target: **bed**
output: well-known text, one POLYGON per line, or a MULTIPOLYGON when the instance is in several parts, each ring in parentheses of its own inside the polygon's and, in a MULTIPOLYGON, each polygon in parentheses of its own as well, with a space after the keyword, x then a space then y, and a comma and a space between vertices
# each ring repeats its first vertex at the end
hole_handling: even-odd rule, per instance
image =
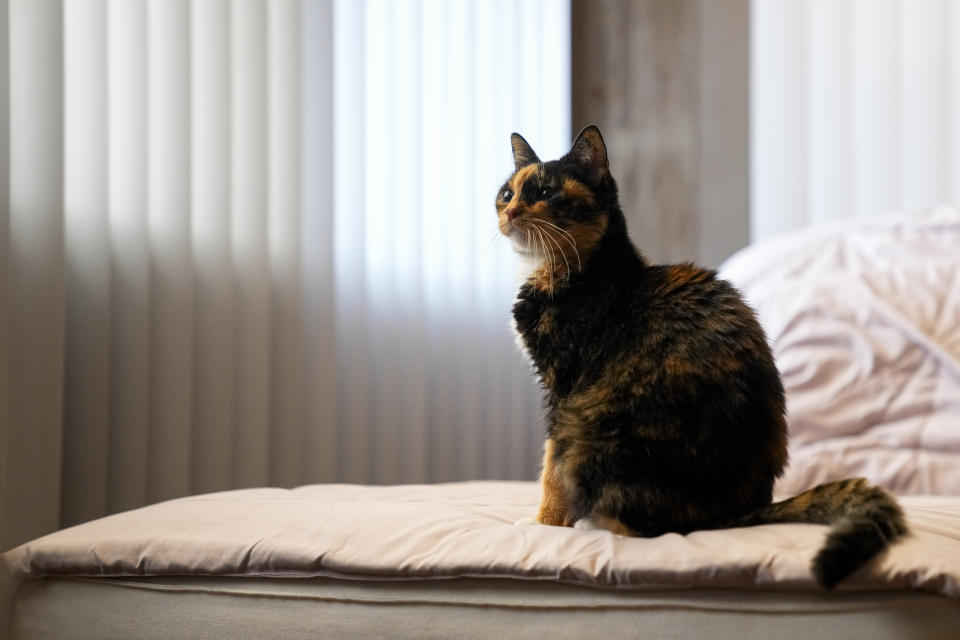
POLYGON ((106 517, 37 539, 4 554, 0 560, 0 629, 12 638, 194 638, 443 637, 580 638, 591 634, 605 637, 846 638, 960 638, 960 256, 960 211, 943 206, 935 210, 807 231, 749 248, 731 259, 723 270, 754 303, 773 344, 788 394, 792 465, 776 489, 787 496, 821 481, 862 474, 900 495, 912 533, 829 593, 817 588, 808 567, 827 530, 819 525, 773 525, 636 539, 605 532, 516 524, 534 513, 540 492, 537 483, 496 481, 401 486, 315 485, 293 489, 259 488, 188 497, 106 517))

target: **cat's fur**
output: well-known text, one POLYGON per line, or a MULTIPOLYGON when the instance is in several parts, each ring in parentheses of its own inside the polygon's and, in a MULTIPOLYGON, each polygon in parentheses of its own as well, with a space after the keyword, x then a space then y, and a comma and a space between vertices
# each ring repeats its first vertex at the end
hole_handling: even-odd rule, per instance
POLYGON ((542 524, 570 526, 582 518, 616 533, 641 536, 777 522, 807 522, 833 525, 826 542, 812 563, 816 581, 829 589, 906 532, 902 511, 892 496, 858 478, 822 485, 788 500, 771 505, 774 482, 788 461, 783 387, 764 334, 752 311, 733 287, 713 272, 690 264, 650 265, 630 242, 600 131, 591 125, 579 134, 568 155, 544 164, 519 134, 511 136, 516 170, 497 193, 499 228, 534 267, 519 290, 513 313, 515 327, 545 391, 548 426, 541 475, 543 495, 537 519, 542 524))

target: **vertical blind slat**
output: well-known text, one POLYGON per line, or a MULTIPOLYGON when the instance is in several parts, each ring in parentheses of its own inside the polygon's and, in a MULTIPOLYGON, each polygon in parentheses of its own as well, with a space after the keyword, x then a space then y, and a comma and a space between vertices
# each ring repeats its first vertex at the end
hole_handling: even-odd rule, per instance
POLYGON ((751 238, 760 238, 803 225, 806 221, 809 205, 807 188, 807 139, 806 106, 807 77, 805 58, 807 32, 805 6, 802 0, 790 0, 782 2, 757 1, 753 3, 752 24, 763 27, 751 29, 751 76, 756 84, 762 83, 760 90, 751 90, 751 207, 755 215, 751 215, 751 238))
POLYGON ((150 0, 148 21, 149 63, 149 133, 148 156, 149 178, 149 225, 152 257, 151 418, 148 483, 151 501, 190 493, 191 488, 191 469, 193 430, 192 413, 194 375, 194 302, 193 257, 191 249, 191 165, 190 80, 191 76, 190 7, 186 0, 150 0))
POLYGON ((301 344, 302 327, 300 255, 300 140, 301 130, 300 103, 300 4, 291 0, 270 2, 267 7, 268 39, 268 222, 269 256, 273 295, 272 354, 272 481, 282 486, 296 485, 302 477, 303 409, 303 368, 301 344))
POLYGON ((338 435, 336 429, 337 404, 336 385, 338 370, 335 339, 333 229, 333 101, 330 90, 333 83, 333 0, 308 0, 303 4, 302 59, 310 62, 303 67, 303 144, 302 189, 303 198, 302 269, 308 276, 303 283, 305 318, 304 324, 305 376, 304 410, 305 418, 304 466, 306 477, 312 482, 327 482, 337 478, 338 435))
POLYGON ((7 423, 7 477, 17 481, 6 493, 3 534, 5 547, 55 529, 59 521, 62 436, 62 398, 64 355, 65 285, 63 198, 63 13, 60 0, 11 0, 9 7, 9 36, 10 262, 9 266, 10 324, 10 390, 7 423))
POLYGON ((64 101, 65 116, 64 161, 65 233, 67 256, 67 306, 63 441, 64 459, 63 469, 61 523, 70 525, 96 517, 107 509, 111 345, 109 228, 108 209, 106 0, 76 0, 65 5, 64 26, 64 101))
POLYGON ((148 177, 147 20, 147 0, 110 0, 108 9, 109 171, 109 233, 113 283, 111 306, 112 325, 111 376, 108 504, 110 511, 126 510, 146 503, 148 499, 147 480, 150 416, 151 295, 147 181, 148 177))
POLYGON ((258 0, 234 0, 232 8, 231 57, 232 124, 231 133, 231 201, 233 266, 236 285, 236 339, 234 417, 236 425, 234 480, 238 486, 262 486, 269 483, 270 455, 271 304, 267 238, 267 206, 266 5, 258 0))
POLYGON ((476 169, 473 164, 473 141, 471 133, 477 97, 473 87, 473 78, 469 72, 475 48, 474 25, 469 6, 464 3, 453 3, 448 18, 447 29, 451 46, 450 63, 446 80, 448 91, 449 127, 447 141, 454 170, 449 180, 455 209, 450 216, 449 287, 454 294, 451 298, 451 339, 458 350, 453 371, 455 404, 456 442, 459 461, 458 472, 463 479, 482 477, 484 473, 484 451, 482 446, 485 426, 481 421, 483 381, 476 378, 477 364, 482 346, 479 339, 480 325, 476 308, 476 244, 471 232, 470 207, 481 195, 475 184, 476 169), (473 337, 467 340, 458 340, 454 334, 459 327, 473 337))
POLYGON ((392 4, 385 2, 367 2, 364 17, 364 104, 365 136, 363 154, 363 178, 367 186, 364 214, 365 223, 364 244, 367 251, 366 285, 369 309, 365 338, 370 354, 382 361, 382 365, 369 367, 369 452, 371 459, 383 461, 370 467, 371 481, 385 484, 396 471, 396 457, 384 453, 397 451, 396 429, 391 428, 387 407, 396 406, 397 399, 396 388, 395 323, 388 319, 396 305, 394 282, 395 265, 393 256, 396 186, 391 164, 395 140, 389 111, 382 108, 383 104, 391 104, 396 93, 396 78, 393 66, 392 4))
POLYGON ((233 484, 233 407, 235 354, 234 329, 235 316, 231 253, 231 217, 230 136, 231 132, 230 45, 231 12, 228 0, 192 2, 191 27, 192 74, 191 97, 192 168, 191 185, 192 205, 191 230, 196 279, 194 294, 196 333, 194 358, 195 376, 193 407, 194 440, 192 454, 193 492, 205 492, 228 489, 233 484))
POLYGON ((450 261, 446 245, 449 240, 451 187, 446 175, 438 175, 441 166, 449 166, 456 151, 447 144, 448 115, 445 82, 448 71, 448 53, 446 21, 450 4, 434 0, 424 0, 422 4, 422 47, 420 56, 423 100, 423 109, 420 113, 424 167, 436 167, 436 171, 422 170, 419 178, 420 192, 428 196, 423 205, 425 234, 428 241, 423 246, 424 323, 427 328, 427 375, 431 393, 427 418, 428 426, 428 446, 431 477, 459 478, 453 400, 454 388, 449 356, 453 351, 447 326, 450 292, 446 276, 450 261))
POLYGON ((402 364, 402 375, 397 376, 399 391, 397 416, 404 426, 399 442, 399 469, 396 478, 408 477, 411 482, 427 481, 427 432, 425 339, 422 320, 422 272, 419 267, 424 245, 423 232, 431 221, 421 213, 430 196, 420 191, 417 178, 422 165, 421 124, 417 117, 417 103, 421 94, 420 59, 421 26, 420 21, 420 0, 403 0, 395 5, 395 85, 400 93, 393 101, 393 132, 396 137, 391 165, 395 174, 396 204, 394 210, 397 221, 394 226, 395 260, 394 280, 395 288, 396 330, 403 338, 395 340, 395 355, 402 364))
POLYGON ((813 222, 824 221, 847 215, 851 208, 850 179, 852 159, 851 148, 851 129, 852 97, 850 92, 852 67, 850 37, 852 31, 849 2, 835 2, 831 0, 812 0, 807 6, 810 32, 818 33, 816 46, 807 47, 806 69, 811 79, 807 82, 806 105, 809 121, 809 148, 807 169, 809 197, 809 216, 813 222))
MULTIPOLYGON (((13 514, 7 510, 7 494, 15 485, 8 477, 9 428, 10 330, 11 293, 9 276, 0 278, 0 517, 6 518, 13 514)), ((10 224, 10 202, 9 179, 10 165, 9 126, 0 126, 0 271, 9 275, 11 265, 9 228, 10 224)), ((0 123, 9 123, 9 2, 0 2, 0 123)), ((7 548, 7 544, 13 544, 13 538, 8 540, 6 535, 0 535, 0 548, 7 548)))
POLYGON ((922 0, 901 3, 903 44, 900 73, 902 78, 902 127, 903 151, 901 168, 904 200, 911 207, 926 207, 940 203, 949 193, 948 161, 949 126, 949 31, 948 0, 922 0))
POLYGON ((895 133, 899 130, 901 97, 899 90, 899 75, 893 71, 898 68, 899 37, 898 0, 856 0, 852 7, 852 29, 853 51, 852 75, 853 106, 852 129, 854 154, 852 187, 854 195, 853 213, 858 216, 875 215, 898 207, 901 199, 899 184, 899 164, 901 141, 895 133))
POLYGON ((363 153, 365 135, 362 116, 364 99, 362 80, 364 65, 364 3, 351 0, 334 0, 334 74, 333 91, 334 113, 334 248, 334 286, 337 293, 336 310, 337 360, 340 373, 337 385, 338 409, 337 432, 350 435, 339 440, 338 456, 340 477, 347 482, 362 482, 368 477, 367 358, 367 348, 364 338, 366 291, 364 231, 365 193, 363 153))

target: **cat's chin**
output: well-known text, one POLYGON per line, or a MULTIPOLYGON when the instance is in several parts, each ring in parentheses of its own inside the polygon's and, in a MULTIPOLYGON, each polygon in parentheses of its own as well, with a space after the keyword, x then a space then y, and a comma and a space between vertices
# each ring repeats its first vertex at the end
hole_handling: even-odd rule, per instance
POLYGON ((513 248, 514 252, 519 256, 526 259, 532 259, 536 257, 533 251, 520 246, 514 245, 513 248))
POLYGON ((513 251, 519 256, 525 259, 532 259, 535 257, 535 253, 531 248, 524 244, 517 233, 512 233, 510 237, 513 251))
POLYGON ((534 251, 529 247, 522 243, 521 234, 515 232, 510 234, 510 238, 513 250, 519 259, 518 281, 524 282, 530 278, 532 274, 543 262, 543 257, 534 251))

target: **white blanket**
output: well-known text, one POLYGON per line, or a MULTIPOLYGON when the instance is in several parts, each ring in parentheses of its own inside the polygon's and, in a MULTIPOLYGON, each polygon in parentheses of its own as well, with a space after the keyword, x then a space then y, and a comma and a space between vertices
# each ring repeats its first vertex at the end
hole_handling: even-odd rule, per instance
POLYGON ((729 260, 720 273, 733 281, 753 304, 770 339, 787 394, 791 465, 776 490, 780 494, 795 494, 818 483, 853 476, 864 476, 894 491, 909 494, 960 495, 960 209, 944 206, 932 211, 856 221, 794 233, 747 248, 729 260))
MULTIPOLYGON (((360 579, 429 579, 461 576, 551 580, 615 589, 673 590, 699 587, 817 591, 809 566, 827 531, 825 526, 793 524, 664 535, 653 539, 628 538, 603 531, 581 531, 570 528, 514 524, 535 512, 540 487, 534 482, 470 482, 449 484, 388 486, 316 485, 292 489, 250 489, 183 498, 96 520, 40 538, 3 555, 0 569, 15 581, 53 575, 112 576, 165 575, 294 576, 330 576, 360 579)), ((920 589, 960 598, 960 498, 916 497, 903 499, 913 533, 839 586, 839 590, 920 589)))

